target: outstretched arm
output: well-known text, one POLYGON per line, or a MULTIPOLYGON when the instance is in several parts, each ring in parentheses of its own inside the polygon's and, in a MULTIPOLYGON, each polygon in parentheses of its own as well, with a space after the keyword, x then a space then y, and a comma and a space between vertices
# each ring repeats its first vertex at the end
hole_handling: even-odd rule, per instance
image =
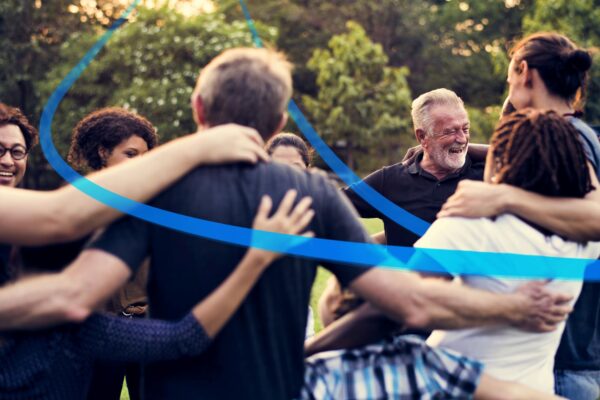
MULTIPOLYGON (((145 202, 192 169, 200 165, 239 161, 254 162, 269 159, 262 147, 262 140, 255 129, 229 124, 220 126, 174 140, 153 150, 142 156, 123 164, 90 175, 88 179, 109 190, 136 201, 145 202)), ((119 216, 119 212, 86 195, 70 185, 51 192, 40 192, 0 187, 0 197, 3 207, 11 211, 0 219, 0 243, 8 243, 28 245, 37 245, 72 240, 107 224, 119 216)))
POLYGON ((437 279, 423 278, 414 273, 378 268, 373 268, 356 279, 350 286, 353 291, 379 309, 387 316, 410 327, 425 329, 458 329, 478 326, 503 325, 512 325, 527 330, 544 332, 554 330, 559 322, 563 321, 571 310, 568 303, 573 297, 563 294, 550 292, 544 286, 544 282, 532 282, 522 285, 517 292, 506 294, 500 294, 474 289, 437 279))
MULTIPOLYGON (((280 255, 275 253, 250 247, 236 268, 217 289, 195 306, 190 314, 178 322, 171 322, 155 320, 128 320, 100 315, 95 315, 86 322, 79 333, 81 345, 92 357, 121 361, 140 361, 147 362, 191 356, 202 353, 239 307, 265 269, 280 255)), ((292 207, 297 193, 291 189, 284 197, 279 207, 272 217, 268 217, 272 206, 271 199, 267 196, 263 197, 253 224, 254 229, 294 235, 302 232, 309 224, 314 214, 309 208, 312 200, 307 197, 301 200, 296 206, 292 207)), ((312 236, 312 232, 305 232, 304 236, 312 236)))
POLYGON ((473 181, 461 181, 454 195, 449 198, 438 215, 438 218, 453 216, 460 216, 473 218, 494 216, 503 213, 510 213, 515 214, 572 240, 581 241, 600 240, 600 193, 599 184, 594 172, 588 164, 593 185, 596 189, 591 192, 583 199, 545 197, 513 186, 502 184, 490 184, 473 181))
POLYGON ((60 273, 42 275, 22 280, 10 285, 0 288, 0 330, 13 329, 38 328, 69 321, 81 321, 88 317, 91 311, 99 304, 125 283, 130 275, 130 271, 126 264, 118 258, 108 253, 97 250, 86 250, 68 267, 60 273))

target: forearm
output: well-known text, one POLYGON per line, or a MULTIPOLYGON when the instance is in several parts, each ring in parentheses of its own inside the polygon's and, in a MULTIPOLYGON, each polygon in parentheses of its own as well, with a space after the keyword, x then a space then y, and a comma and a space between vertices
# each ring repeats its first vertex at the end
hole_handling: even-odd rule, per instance
POLYGON ((517 215, 546 228, 555 233, 576 241, 600 240, 600 203, 592 199, 558 198, 546 197, 514 187, 507 187, 503 202, 505 212, 517 215))
POLYGON ((13 284, 0 288, 0 330, 46 327, 55 324, 72 321, 80 321, 86 318, 94 308, 98 306, 127 281, 130 275, 130 270, 123 262, 113 255, 97 250, 86 250, 70 265, 62 273, 41 275, 21 280, 13 284))
POLYGON ((455 329, 486 325, 507 324, 512 323, 513 319, 521 315, 520 308, 524 306, 522 297, 516 294, 506 295, 501 295, 474 289, 434 279, 423 279, 413 273, 393 271, 380 268, 375 268, 357 279, 351 286, 352 290, 381 310, 389 317, 410 327, 422 329, 455 329))
POLYGON ((228 276, 224 282, 207 297, 194 307, 192 313, 206 332, 209 337, 213 338, 222 328, 235 312, 246 297, 264 270, 271 260, 261 256, 265 252, 257 252, 251 249, 246 254, 232 273, 228 276))
POLYGON ((383 338, 399 326, 369 304, 365 303, 357 309, 350 312, 332 323, 316 335, 308 339, 305 343, 305 356, 309 356, 323 351, 357 347, 372 343, 383 338))
MULTIPOLYGON (((118 217, 120 213, 83 193, 70 185, 52 192, 38 192, 26 190, 16 190, 3 188, 0 194, 4 206, 12 211, 0 223, 0 242, 29 245, 35 245, 72 240, 107 224, 118 217)), ((195 134, 174 140, 140 157, 105 170, 92 174, 86 178, 111 191, 138 202, 147 201, 200 163, 203 158, 199 140, 201 135, 195 134)))
POLYGON ((97 359, 122 362, 139 362, 143 363, 177 359, 199 355, 204 352, 211 342, 206 333, 190 313, 177 322, 173 322, 153 319, 122 318, 110 315, 95 314, 83 324, 79 333, 79 341, 80 349, 92 358, 97 359))
POLYGON ((0 330, 34 328, 43 327, 67 321, 79 321, 85 319, 89 313, 89 309, 78 307, 75 301, 80 295, 78 288, 70 284, 66 278, 59 274, 51 274, 25 280, 0 288, 0 330))

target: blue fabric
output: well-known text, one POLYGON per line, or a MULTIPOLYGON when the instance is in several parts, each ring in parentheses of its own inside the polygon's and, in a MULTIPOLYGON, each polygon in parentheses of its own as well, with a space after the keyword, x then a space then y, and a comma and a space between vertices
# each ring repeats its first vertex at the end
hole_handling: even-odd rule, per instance
POLYGON ((578 371, 560 370, 555 372, 555 388, 556 394, 572 400, 597 400, 600 396, 600 371, 578 371))
POLYGON ((99 314, 95 314, 81 325, 71 324, 51 330, 27 333, 16 333, 0 336, 0 400, 80 400, 85 398, 91 374, 94 359, 106 360, 147 362, 198 355, 206 349, 211 341, 191 313, 179 322, 128 319, 99 314))

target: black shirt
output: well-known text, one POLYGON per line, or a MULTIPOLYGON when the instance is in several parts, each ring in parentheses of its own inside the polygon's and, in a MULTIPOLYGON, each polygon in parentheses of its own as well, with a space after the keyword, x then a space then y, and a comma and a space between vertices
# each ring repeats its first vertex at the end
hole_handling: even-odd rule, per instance
MULTIPOLYGON (((364 182, 392 202, 418 217, 430 223, 434 221, 443 204, 455 191, 459 181, 464 179, 483 180, 484 163, 472 163, 468 155, 463 167, 458 171, 440 180, 421 168, 422 155, 419 155, 412 164, 405 166, 400 163, 377 170, 365 178, 364 182)), ((378 210, 374 208, 354 192, 351 186, 343 190, 363 218, 378 218, 383 220, 388 245, 405 246, 412 246, 420 237, 397 224, 378 210)))
MULTIPOLYGON (((298 397, 303 379, 304 361, 303 346, 309 298, 318 260, 284 257, 267 269, 246 300, 203 355, 192 359, 152 364, 146 370, 146 395, 148 399, 268 399, 289 400, 298 397)), ((369 241, 368 237, 350 204, 325 178, 275 163, 252 166, 240 164, 200 168, 192 172, 153 201, 154 206, 186 215, 232 225, 250 227, 262 195, 269 194, 276 208, 288 188, 298 189, 299 197, 311 194, 316 215, 310 227, 317 237, 358 242, 369 241)), ((114 224, 92 245, 119 257, 132 269, 137 268, 148 254, 151 259, 148 293, 152 317, 173 320, 183 317, 196 303, 214 290, 226 278, 241 259, 247 249, 174 231, 131 218, 125 218, 114 224)), ((344 285, 364 272, 365 268, 324 262, 324 266, 332 271, 344 285)))

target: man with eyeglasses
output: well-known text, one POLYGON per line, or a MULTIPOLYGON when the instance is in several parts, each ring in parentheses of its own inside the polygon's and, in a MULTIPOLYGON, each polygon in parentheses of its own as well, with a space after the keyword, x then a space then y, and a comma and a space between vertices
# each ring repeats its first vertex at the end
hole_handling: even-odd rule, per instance
MULTIPOLYGON (((20 184, 26 171, 27 163, 27 156, 30 148, 36 144, 38 140, 38 135, 37 131, 29 122, 20 110, 0 103, 0 185, 11 187, 15 187, 20 184)), ((9 270, 9 266, 15 258, 16 251, 12 246, 0 243, 0 285, 7 281, 12 273, 9 270)))
POLYGON ((0 185, 11 187, 16 187, 22 180, 26 170, 27 164, 27 156, 29 151, 37 142, 38 136, 37 132, 20 110, 5 105, 0 102, 0 185))

